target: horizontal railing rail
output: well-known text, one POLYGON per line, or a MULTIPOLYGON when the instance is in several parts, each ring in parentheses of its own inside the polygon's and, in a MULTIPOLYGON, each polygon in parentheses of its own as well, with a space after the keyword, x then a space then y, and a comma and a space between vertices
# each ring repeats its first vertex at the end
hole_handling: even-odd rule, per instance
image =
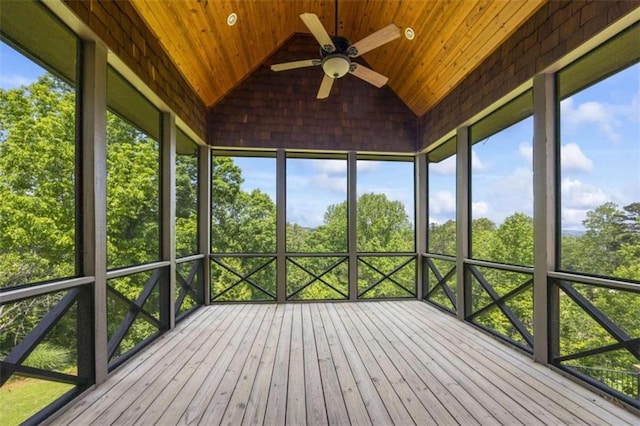
POLYGON ((68 289, 88 284, 92 284, 95 280, 95 276, 86 276, 82 277, 68 279, 30 286, 23 287, 9 290, 4 292, 0 292, 0 305, 33 297, 68 289))
POLYGON ((107 271, 106 276, 107 280, 117 278, 123 277, 139 273, 153 270, 169 266, 171 261, 159 261, 155 262, 132 266, 115 269, 107 271))
POLYGON ((197 260, 204 259, 206 256, 203 254, 197 254, 193 255, 182 257, 176 259, 176 264, 179 264, 187 262, 191 262, 197 260))
POLYGON ((640 291, 640 283, 636 283, 608 278, 585 275, 581 275, 570 273, 554 271, 548 271, 547 275, 551 278, 567 281, 571 281, 603 287, 611 289, 615 289, 635 291, 640 291))

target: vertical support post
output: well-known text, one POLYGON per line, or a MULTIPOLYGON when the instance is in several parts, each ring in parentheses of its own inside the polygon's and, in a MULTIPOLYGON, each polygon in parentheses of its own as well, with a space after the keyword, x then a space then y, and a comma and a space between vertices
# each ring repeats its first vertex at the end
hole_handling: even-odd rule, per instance
POLYGON ((464 259, 468 258, 470 254, 470 178, 471 160, 470 133, 468 127, 457 128, 456 143, 457 147, 456 166, 456 255, 457 293, 457 317, 461 320, 465 320, 470 313, 471 299, 470 283, 464 267, 464 259))
POLYGON ((428 178, 427 157, 425 153, 421 153, 416 156, 415 163, 415 209, 416 215, 415 219, 416 245, 416 280, 417 286, 416 290, 417 299, 421 301, 425 292, 422 262, 422 254, 427 251, 428 208, 428 178))
MULTIPOLYGON (((106 380, 108 372, 107 335, 107 281, 106 277, 107 261, 106 201, 107 153, 106 95, 107 87, 107 49, 102 45, 94 42, 86 41, 83 46, 82 118, 82 205, 83 275, 94 276, 93 293, 93 319, 84 324, 80 324, 78 340, 83 340, 85 332, 93 323, 92 338, 88 340, 93 343, 93 372, 96 384, 101 384, 106 380)), ((79 374, 84 376, 85 365, 79 361, 79 374)))
POLYGON ((286 152, 282 149, 277 150, 276 165, 276 244, 277 280, 276 284, 277 288, 277 303, 284 303, 286 300, 286 152))
POLYGON ((534 77, 533 84, 534 132, 533 147, 534 193, 534 279, 533 328, 535 341, 534 348, 534 361, 548 363, 558 352, 559 333, 558 328, 559 291, 556 286, 550 287, 548 283, 548 272, 556 269, 556 207, 557 202, 556 189, 557 113, 555 74, 539 74, 534 77))
POLYGON ((211 244, 211 234, 210 230, 211 222, 211 203, 216 201, 211 199, 211 184, 212 180, 211 175, 211 166, 212 158, 209 146, 199 146, 198 159, 198 237, 199 253, 204 255, 202 273, 202 283, 203 287, 202 292, 204 305, 209 305, 211 296, 210 260, 211 244))
POLYGON ((347 159, 347 194, 348 210, 347 214, 348 238, 348 272, 348 277, 349 301, 356 301, 358 298, 358 282, 357 229, 357 155, 355 151, 349 151, 347 159))
POLYGON ((161 150, 162 202, 162 216, 162 259, 170 262, 167 280, 160 286, 160 314, 161 322, 166 324, 169 329, 175 328, 175 299, 176 271, 176 237, 175 233, 176 197, 175 177, 176 171, 176 139, 175 116, 169 112, 162 112, 161 150))

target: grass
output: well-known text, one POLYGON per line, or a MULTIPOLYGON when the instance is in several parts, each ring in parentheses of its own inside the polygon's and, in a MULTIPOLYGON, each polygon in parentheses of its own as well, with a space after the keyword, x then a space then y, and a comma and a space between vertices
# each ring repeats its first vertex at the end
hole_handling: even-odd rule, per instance
POLYGON ((0 425, 5 426, 9 426, 18 425, 23 422, 66 392, 74 387, 73 385, 30 378, 17 378, 8 381, 0 390, 0 425))

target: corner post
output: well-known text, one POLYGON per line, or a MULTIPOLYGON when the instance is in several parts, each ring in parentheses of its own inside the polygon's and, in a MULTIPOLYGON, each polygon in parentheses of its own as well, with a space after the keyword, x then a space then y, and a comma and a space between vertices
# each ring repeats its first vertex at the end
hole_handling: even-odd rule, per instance
MULTIPOLYGON (((107 87, 107 51, 104 46, 95 42, 85 41, 83 45, 82 106, 82 160, 82 213, 83 275, 94 276, 93 293, 93 319, 87 324, 93 324, 92 339, 88 339, 93 345, 93 371, 96 384, 102 384, 108 376, 107 329, 107 252, 107 220, 106 216, 107 202, 107 147, 106 99, 107 87)), ((83 375, 82 369, 87 367, 79 360, 79 374, 83 375)), ((89 328, 82 325, 78 330, 89 328)))
POLYGON ((210 147, 206 146, 199 146, 198 161, 198 235, 199 253, 204 255, 203 261, 202 278, 202 283, 203 287, 202 292, 204 305, 210 305, 211 289, 210 266, 211 238, 210 226, 211 222, 211 204, 213 200, 211 198, 211 167, 212 157, 210 147))
POLYGON ((468 258, 470 254, 470 192, 471 152, 469 127, 464 126, 457 129, 456 142, 457 146, 456 165, 456 253, 457 303, 457 316, 460 320, 464 320, 468 317, 471 306, 471 298, 470 283, 464 265, 464 260, 468 258))
POLYGON ((416 245, 416 295, 418 300, 422 300, 424 296, 425 290, 422 262, 422 254, 427 251, 428 208, 428 178, 427 157, 425 153, 421 153, 416 156, 415 165, 415 209, 416 215, 415 219, 416 245))
POLYGON ((556 269, 556 208, 557 202, 556 187, 557 113, 555 74, 540 74, 535 76, 533 81, 534 123, 533 153, 534 187, 534 301, 533 306, 534 360, 541 363, 549 363, 557 352, 558 332, 558 290, 549 286, 547 273, 556 269))
POLYGON ((162 247, 162 259, 170 262, 167 273, 168 277, 161 289, 160 315, 162 320, 167 322, 166 326, 170 329, 175 328, 175 296, 176 274, 176 230, 175 226, 176 206, 176 189, 175 185, 176 163, 176 139, 175 116, 169 112, 162 112, 161 150, 162 202, 161 216, 162 220, 162 233, 161 237, 162 247))

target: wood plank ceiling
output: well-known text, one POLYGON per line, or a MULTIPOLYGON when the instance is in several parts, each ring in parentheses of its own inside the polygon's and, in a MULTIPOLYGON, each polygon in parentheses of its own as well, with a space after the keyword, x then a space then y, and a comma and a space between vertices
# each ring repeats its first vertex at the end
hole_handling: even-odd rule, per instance
MULTIPOLYGON (((409 26, 417 33, 413 41, 402 37, 362 56, 372 68, 389 77, 388 85, 416 115, 421 116, 438 102, 524 22, 548 0, 438 0, 342 1, 338 3, 338 34, 346 37, 353 43, 393 22, 403 30, 409 26)), ((178 1, 130 0, 163 45, 178 67, 207 106, 213 106, 259 66, 293 34, 309 32, 298 16, 303 12, 316 13, 329 33, 335 34, 335 0, 300 0, 294 1, 272 0, 182 0, 178 1), (237 24, 229 27, 225 21, 232 11, 238 15, 237 24)))

